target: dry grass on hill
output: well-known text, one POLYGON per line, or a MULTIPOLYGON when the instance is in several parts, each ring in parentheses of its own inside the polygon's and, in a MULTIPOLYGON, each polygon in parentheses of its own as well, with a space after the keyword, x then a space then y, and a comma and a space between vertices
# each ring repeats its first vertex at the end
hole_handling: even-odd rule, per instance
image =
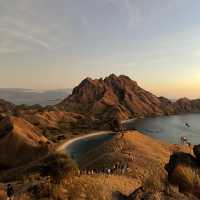
POLYGON ((138 188, 141 184, 138 180, 122 176, 112 175, 91 175, 93 176, 86 175, 82 175, 84 176, 67 179, 65 183, 64 182, 64 186, 66 189, 66 199, 75 200, 106 200, 111 200, 117 193, 118 192, 128 195, 133 191, 138 188))
MULTIPOLYGON (((138 180, 122 176, 113 175, 97 174, 93 175, 84 175, 78 176, 70 175, 64 178, 60 184, 50 184, 49 186, 45 179, 38 179, 37 177, 33 177, 32 181, 28 180, 24 183, 13 183, 15 194, 16 200, 42 199, 63 200, 111 200, 116 196, 120 194, 128 195, 137 188, 141 186, 141 184, 138 180), (31 193, 28 193, 29 188, 34 188, 35 184, 37 193, 33 196, 33 190, 31 190, 31 193)), ((0 193, 0 200, 5 200, 5 186, 1 186, 0 193)))
POLYGON ((21 118, 13 117, 8 117, 1 120, 0 125, 0 163, 1 167, 10 168, 18 166, 31 161, 38 158, 42 155, 46 154, 47 151, 46 146, 47 139, 41 134, 39 129, 28 122, 21 118), (6 148, 6 152, 5 154, 5 150, 6 148))
POLYGON ((112 140, 105 143, 89 152, 85 155, 85 159, 81 161, 81 165, 83 168, 96 169, 104 167, 111 167, 118 162, 124 163, 128 163, 130 170, 127 175, 131 176, 131 177, 140 179, 144 180, 148 177, 154 174, 159 174, 161 177, 165 175, 165 171, 164 166, 169 161, 170 155, 174 151, 180 151, 189 152, 190 150, 188 147, 179 145, 170 145, 165 143, 158 140, 153 139, 140 133, 136 131, 129 131, 124 134, 123 139, 120 134, 112 140))
POLYGON ((185 193, 187 193, 188 192, 193 194, 200 198, 200 170, 198 169, 193 169, 190 167, 182 165, 178 165, 174 171, 173 173, 174 179, 178 182, 175 184, 179 185, 180 190, 185 193))
MULTIPOLYGON (((37 200, 46 198, 47 199, 74 200, 110 200, 119 195, 123 195, 127 197, 134 191, 142 185, 153 190, 162 190, 166 176, 164 165, 168 162, 170 155, 174 151, 181 150, 179 151, 189 152, 190 150, 188 147, 179 145, 170 145, 160 141, 151 138, 136 131, 129 131, 121 135, 117 135, 111 140, 102 144, 86 154, 85 159, 81 161, 81 167, 89 169, 100 169, 104 167, 111 167, 117 162, 128 163, 129 167, 128 171, 123 175, 118 174, 116 173, 109 175, 101 173, 90 175, 83 174, 79 176, 74 174, 69 173, 62 177, 62 180, 57 183, 53 183, 49 184, 50 188, 47 187, 46 178, 39 175, 37 178, 36 174, 30 182, 28 175, 26 176, 28 182, 20 183, 16 183, 17 199, 24 200, 34 199, 23 193, 36 184, 41 194, 37 195, 37 200), (20 196, 21 193, 25 195, 20 196)), ((50 158, 49 163, 45 160, 44 173, 47 168, 50 173, 43 176, 51 176, 53 171, 53 177, 57 176, 57 170, 60 172, 66 171, 60 168, 60 162, 53 162, 53 158, 50 158), (59 169, 54 170, 57 165, 59 169)), ((3 188, 0 186, 0 200, 5 194, 3 188)), ((61 155, 61 162, 63 159, 61 155)))

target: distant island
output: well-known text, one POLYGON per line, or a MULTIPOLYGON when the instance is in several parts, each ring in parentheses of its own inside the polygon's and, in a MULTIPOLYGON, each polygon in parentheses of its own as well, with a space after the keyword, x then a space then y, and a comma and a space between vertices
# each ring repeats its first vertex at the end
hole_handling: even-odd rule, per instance
POLYGON ((18 105, 22 104, 29 105, 39 104, 43 106, 49 105, 53 105, 58 103, 59 102, 64 98, 66 98, 70 93, 71 95, 71 89, 67 89, 47 90, 41 90, 27 89, 7 88, 0 88, 0 98, 4 99, 18 105))

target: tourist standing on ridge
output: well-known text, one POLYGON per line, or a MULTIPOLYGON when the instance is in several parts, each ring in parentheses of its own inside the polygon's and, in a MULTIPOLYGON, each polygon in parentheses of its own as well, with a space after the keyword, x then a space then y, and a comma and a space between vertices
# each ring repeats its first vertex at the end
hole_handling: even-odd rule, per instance
POLYGON ((14 198, 14 190, 11 184, 8 184, 7 187, 7 200, 13 200, 14 198))
POLYGON ((114 120, 113 118, 111 125, 111 129, 116 132, 120 132, 124 130, 123 129, 122 124, 120 119, 116 118, 114 120))

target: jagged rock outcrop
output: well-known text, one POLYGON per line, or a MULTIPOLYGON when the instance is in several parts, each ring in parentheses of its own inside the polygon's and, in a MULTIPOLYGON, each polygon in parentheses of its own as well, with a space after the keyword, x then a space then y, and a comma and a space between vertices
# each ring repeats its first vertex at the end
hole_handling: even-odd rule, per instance
POLYGON ((28 122, 21 118, 13 117, 6 117, 0 121, 0 168, 9 168, 16 167, 20 165, 24 164, 40 156, 45 153, 46 153, 45 144, 47 143, 47 139, 42 135, 40 130, 28 122))
POLYGON ((77 87, 75 87, 71 95, 67 98, 57 105, 57 108, 66 110, 67 111, 76 112, 94 116, 98 118, 106 119, 116 117, 122 119, 132 118, 137 117, 144 117, 175 114, 184 113, 196 112, 200 112, 200 100, 190 100, 186 98, 181 99, 175 102, 173 102, 168 99, 164 97, 158 97, 151 93, 141 88, 136 82, 132 80, 128 77, 123 75, 117 76, 112 73, 109 77, 97 79, 92 80, 91 78, 87 78, 80 83, 77 87))
MULTIPOLYGON (((200 145, 195 145, 193 149, 194 154, 196 157, 199 163, 200 163, 200 145)), ((199 166, 200 166, 200 165, 199 164, 199 166)))
MULTIPOLYGON (((164 113, 161 107, 162 102, 159 98, 152 94, 139 87, 137 83, 126 76, 122 75, 118 77, 113 74, 103 79, 97 79, 93 80, 89 78, 87 78, 81 82, 81 84, 74 89, 71 96, 70 96, 58 105, 59 108, 64 109, 69 111, 85 113, 99 117, 99 116, 103 116, 103 118, 107 118, 117 116, 124 119, 139 116, 144 116, 163 115, 164 113)), ((162 104, 165 104, 164 100, 162 104)))

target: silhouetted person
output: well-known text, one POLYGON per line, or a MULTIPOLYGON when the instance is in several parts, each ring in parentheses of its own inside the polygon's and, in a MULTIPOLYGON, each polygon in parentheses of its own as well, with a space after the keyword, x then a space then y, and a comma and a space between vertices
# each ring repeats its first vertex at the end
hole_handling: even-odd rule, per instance
POLYGON ((7 200, 13 200, 14 198, 14 190, 11 184, 8 184, 7 187, 7 200))
POLYGON ((190 148, 191 146, 191 142, 188 141, 187 143, 190 148))
POLYGON ((111 124, 111 129, 116 132, 119 132, 123 130, 122 124, 120 120, 117 118, 113 119, 113 120, 111 124))

